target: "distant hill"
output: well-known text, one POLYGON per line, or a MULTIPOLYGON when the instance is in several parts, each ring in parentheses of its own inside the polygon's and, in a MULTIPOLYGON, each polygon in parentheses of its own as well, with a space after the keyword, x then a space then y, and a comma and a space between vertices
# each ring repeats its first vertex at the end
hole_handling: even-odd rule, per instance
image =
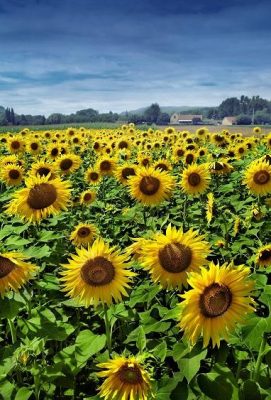
MULTIPOLYGON (((202 111, 202 113, 207 112, 205 111, 209 109, 212 107, 208 107, 188 106, 160 106, 161 112, 164 113, 172 114, 175 112, 179 112, 179 113, 183 112, 194 111, 201 113, 202 111)), ((120 113, 120 115, 124 115, 128 112, 128 115, 142 115, 148 107, 143 107, 133 110, 131 110, 120 113)))

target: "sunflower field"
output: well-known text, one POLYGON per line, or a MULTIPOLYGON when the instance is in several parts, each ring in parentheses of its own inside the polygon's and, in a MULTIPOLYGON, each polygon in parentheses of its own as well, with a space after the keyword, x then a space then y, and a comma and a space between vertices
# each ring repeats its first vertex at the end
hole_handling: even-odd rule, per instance
POLYGON ((0 237, 0 400, 56 400, 67 399, 90 400, 236 400, 271 400, 271 134, 263 134, 257 126, 248 138, 237 132, 221 131, 214 134, 202 127, 193 133, 168 127, 163 130, 138 130, 132 123, 115 129, 70 128, 63 130, 34 131, 26 129, 17 134, 7 132, 0 135, 0 188, 1 222, 0 237))

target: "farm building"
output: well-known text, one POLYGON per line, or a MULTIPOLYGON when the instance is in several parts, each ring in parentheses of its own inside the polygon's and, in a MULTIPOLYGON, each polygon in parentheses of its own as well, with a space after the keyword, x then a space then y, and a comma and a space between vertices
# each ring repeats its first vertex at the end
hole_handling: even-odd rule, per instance
POLYGON ((196 115, 190 114, 188 115, 177 113, 172 114, 172 115, 170 119, 170 124, 176 125, 177 124, 197 124, 202 122, 203 116, 201 115, 196 115))
POLYGON ((237 120, 236 117, 232 116, 226 116, 228 117, 224 117, 222 121, 222 125, 235 125, 237 120))

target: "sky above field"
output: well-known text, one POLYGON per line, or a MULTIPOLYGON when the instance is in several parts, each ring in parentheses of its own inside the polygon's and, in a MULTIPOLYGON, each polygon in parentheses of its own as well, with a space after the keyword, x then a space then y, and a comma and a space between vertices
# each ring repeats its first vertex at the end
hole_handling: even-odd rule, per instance
POLYGON ((258 94, 265 98, 271 99, 271 26, 270 22, 271 4, 270 0, 228 0, 224 2, 197 0, 44 0, 0 0, 0 105, 14 107, 16 113, 46 114, 56 112, 69 113, 89 107, 105 112, 110 110, 118 112, 133 109, 156 102, 162 105, 217 106, 225 97, 258 94))

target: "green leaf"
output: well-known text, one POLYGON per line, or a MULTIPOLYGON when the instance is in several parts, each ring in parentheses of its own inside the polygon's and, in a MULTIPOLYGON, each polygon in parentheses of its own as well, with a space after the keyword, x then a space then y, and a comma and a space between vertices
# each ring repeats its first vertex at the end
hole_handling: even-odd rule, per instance
POLYGON ((49 241, 56 240, 64 237, 66 236, 60 233, 57 233, 53 231, 48 231, 44 230, 39 233, 39 239, 38 237, 39 242, 45 242, 45 243, 49 241))
POLYGON ((25 246, 33 241, 31 240, 30 240, 22 238, 19 236, 12 235, 5 241, 5 245, 11 247, 21 247, 25 246))
POLYGON ((142 326, 140 326, 138 332, 138 336, 136 341, 136 345, 139 351, 142 352, 143 352, 146 346, 146 336, 144 330, 142 326))
POLYGON ((23 303, 14 299, 10 299, 6 297, 4 298, 0 298, 0 318, 3 318, 12 319, 17 316, 21 307, 23 306, 23 303))
POLYGON ((28 400, 32 394, 33 392, 33 391, 25 387, 21 387, 18 391, 15 397, 15 400, 28 400))
POLYGON ((207 353, 207 349, 202 349, 199 345, 195 345, 197 346, 194 346, 191 352, 185 355, 185 357, 180 359, 178 362, 179 367, 181 372, 188 382, 189 383, 199 370, 201 361, 202 360, 204 359, 207 353))
POLYGON ((239 394, 239 400, 261 400, 262 398, 260 391, 259 384, 251 380, 248 380, 244 382, 240 389, 239 394))
POLYGON ((159 386, 155 399, 158 400, 169 400, 171 394, 178 384, 183 379, 181 373, 175 373, 172 379, 166 376, 162 378, 159 382, 159 386))
POLYGON ((160 358, 163 363, 165 359, 167 354, 167 345, 165 341, 159 344, 159 345, 152 349, 152 353, 156 356, 154 357, 160 358))
POLYGON ((45 245, 41 247, 39 247, 37 246, 29 248, 27 250, 23 253, 29 257, 32 257, 38 259, 39 259, 51 256, 51 251, 49 246, 45 245))
POLYGON ((197 377, 197 381, 200 388, 203 393, 213 400, 230 400, 238 398, 238 393, 237 384, 231 370, 226 367, 223 367, 218 364, 217 363, 212 372, 205 374, 199 374, 197 377))
POLYGON ((104 335, 97 335, 92 332, 89 330, 85 330, 80 332, 76 339, 75 344, 75 357, 77 361, 81 364, 85 363, 86 361, 94 355, 98 353, 105 347, 106 341, 106 336, 104 335))

